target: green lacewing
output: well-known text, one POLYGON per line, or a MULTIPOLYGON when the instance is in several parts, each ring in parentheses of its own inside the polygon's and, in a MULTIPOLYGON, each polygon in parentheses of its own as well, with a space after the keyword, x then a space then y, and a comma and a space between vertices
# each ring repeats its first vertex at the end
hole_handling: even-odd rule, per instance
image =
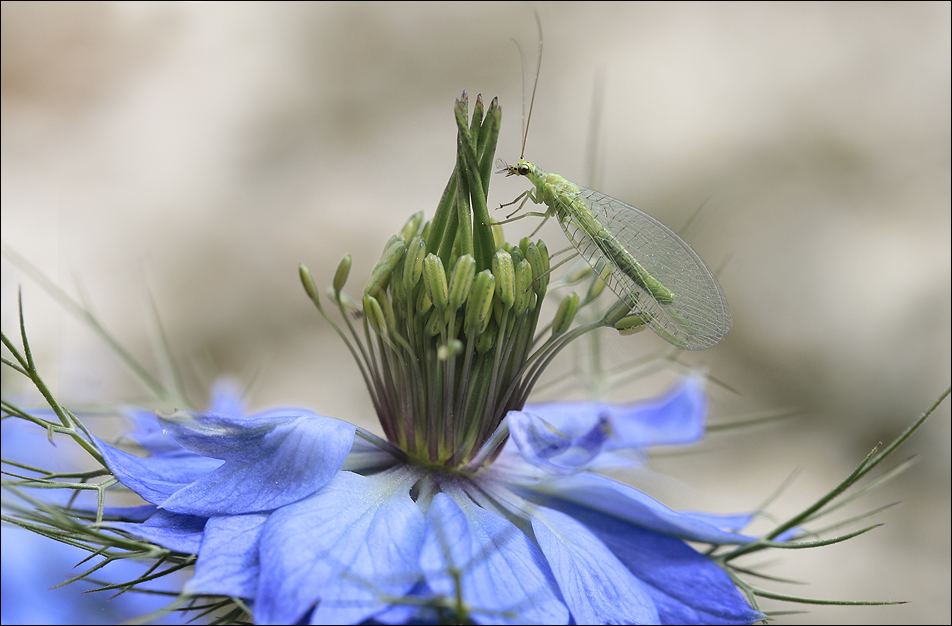
MULTIPOLYGON (((608 287, 631 308, 632 312, 664 339, 684 349, 704 349, 716 345, 731 328, 731 315, 725 295, 713 272, 696 252, 672 230, 648 214, 615 198, 571 182, 557 174, 547 173, 521 157, 517 164, 511 167, 499 159, 500 172, 527 177, 535 188, 521 193, 510 205, 522 200, 519 209, 529 200, 547 206, 547 211, 523 214, 556 218, 578 253, 605 281, 608 287)), ((539 65, 523 136, 523 156, 541 63, 542 36, 539 25, 539 65)))

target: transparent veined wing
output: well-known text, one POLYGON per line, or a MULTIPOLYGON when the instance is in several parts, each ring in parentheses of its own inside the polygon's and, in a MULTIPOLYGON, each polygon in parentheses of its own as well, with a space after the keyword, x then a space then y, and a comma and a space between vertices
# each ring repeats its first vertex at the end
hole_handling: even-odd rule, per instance
POLYGON ((557 199, 565 210, 559 212, 559 220, 568 237, 583 258, 600 274, 606 266, 609 270, 605 278, 607 285, 618 297, 626 301, 662 338, 684 349, 703 349, 717 344, 731 328, 731 314, 723 291, 710 268, 690 246, 662 223, 638 209, 597 191, 579 186, 578 197, 624 250, 652 276, 675 295, 670 302, 659 301, 626 272, 615 259, 618 248, 605 237, 584 228, 578 217, 565 200, 557 199))

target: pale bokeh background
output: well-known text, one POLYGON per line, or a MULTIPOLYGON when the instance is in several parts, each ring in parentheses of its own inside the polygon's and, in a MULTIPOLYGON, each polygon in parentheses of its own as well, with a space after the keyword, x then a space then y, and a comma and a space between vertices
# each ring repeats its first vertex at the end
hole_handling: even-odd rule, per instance
MULTIPOLYGON (((354 254, 353 291, 372 266, 383 244, 414 210, 431 215, 453 165, 456 135, 451 106, 462 90, 500 97, 505 112, 498 156, 519 158, 522 82, 514 36, 534 58, 536 37, 531 7, 523 4, 41 4, 4 2, 2 18, 2 239, 74 295, 80 294, 133 352, 152 365, 147 294, 151 289, 177 358, 253 379, 249 401, 259 407, 293 403, 372 427, 375 418, 349 355, 312 310, 299 285, 295 264, 303 260, 325 284, 343 253, 354 254)), ((893 438, 950 383, 950 12, 948 3, 787 5, 540 3, 547 47, 525 156, 542 167, 588 183, 589 120, 597 75, 604 81, 596 185, 679 229, 708 200, 687 238, 720 274, 734 313, 734 328, 718 348, 682 355, 741 393, 712 389, 715 420, 792 406, 803 412, 785 423, 711 438, 699 454, 660 458, 653 469, 678 480, 646 479, 649 489, 675 506, 728 512, 753 509, 797 467, 802 474, 774 511, 790 514, 840 481, 876 442, 893 438)), ((910 600, 906 606, 885 608, 812 608, 780 623, 948 623, 950 619, 950 431, 948 400, 900 455, 921 454, 918 465, 867 500, 867 507, 899 500, 905 504, 878 517, 888 525, 843 546, 778 555, 769 572, 811 582, 807 587, 768 586, 777 591, 834 599, 910 600)), ((62 396, 83 403, 142 397, 105 349, 5 258, 2 263, 3 330, 15 333, 15 293, 21 282, 37 354, 62 396)), ((614 344, 615 354, 650 355, 665 344, 644 333, 614 344)), ((636 399, 671 382, 672 372, 641 381, 615 395, 636 399)), ((526 186, 524 181, 493 179, 490 203, 508 201, 526 186)), ((552 251, 563 247, 560 231, 543 232, 552 251)), ((534 223, 510 226, 511 239, 528 233, 534 223)))

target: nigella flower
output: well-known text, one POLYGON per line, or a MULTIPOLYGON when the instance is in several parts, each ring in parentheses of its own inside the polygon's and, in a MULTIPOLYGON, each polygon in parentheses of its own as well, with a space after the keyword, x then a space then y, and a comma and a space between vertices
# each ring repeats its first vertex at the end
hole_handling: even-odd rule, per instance
POLYGON ((481 623, 744 623, 759 619, 719 565, 684 541, 734 545, 750 539, 731 530, 749 522, 748 516, 727 517, 674 511, 635 489, 586 470, 607 452, 696 439, 707 407, 699 377, 691 377, 656 402, 620 407, 586 404, 541 406, 510 412, 500 427, 511 435, 494 460, 476 470, 428 466, 369 443, 374 438, 343 422, 293 408, 244 417, 215 412, 180 414, 159 418, 167 436, 141 439, 155 455, 145 460, 100 443, 111 470, 122 482, 159 507, 142 523, 117 523, 113 526, 174 550, 198 554, 195 575, 185 590, 189 593, 240 597, 252 603, 254 620, 264 623, 357 623, 367 620, 410 622, 439 618, 441 610, 481 623), (546 415, 558 421, 560 429, 545 421, 546 415))
POLYGON ((347 328, 342 330, 325 310, 310 272, 301 265, 301 279, 310 298, 355 355, 385 435, 385 440, 343 421, 301 409, 281 409, 245 416, 236 402, 215 401, 211 411, 160 414, 153 428, 141 427, 132 436, 151 456, 141 458, 96 439, 96 445, 113 475, 151 504, 109 527, 198 559, 184 595, 238 597, 260 623, 464 622, 505 623, 748 623, 763 617, 737 589, 722 564, 691 543, 719 546, 753 541, 738 532, 751 518, 674 511, 638 490, 597 473, 598 468, 631 466, 650 445, 694 443, 703 434, 706 404, 700 377, 689 377, 657 401, 621 406, 581 402, 531 406, 526 399, 545 367, 572 340, 597 328, 643 326, 644 320, 625 318, 630 307, 620 303, 593 322, 572 326, 577 310, 592 303, 605 286, 597 277, 582 300, 574 293, 564 297, 550 326, 537 333, 540 312, 549 284, 549 255, 543 242, 504 243, 500 228, 491 226, 485 201, 500 115, 494 100, 485 115, 479 98, 471 126, 463 103, 457 103, 460 157, 434 219, 425 224, 418 213, 388 242, 359 302, 345 292, 351 257, 342 260, 329 293, 347 328))

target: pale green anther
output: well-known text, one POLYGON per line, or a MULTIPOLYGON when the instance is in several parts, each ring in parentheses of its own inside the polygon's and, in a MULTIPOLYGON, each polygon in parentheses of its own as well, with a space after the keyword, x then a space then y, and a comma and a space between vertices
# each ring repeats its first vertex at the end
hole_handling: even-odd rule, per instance
POLYGON ((511 255, 504 250, 499 249, 494 255, 492 261, 492 273, 496 280, 496 292, 503 305, 508 309, 513 306, 515 298, 515 272, 511 255))
POLYGON ((625 316, 613 324, 613 327, 623 335, 629 335, 638 332, 647 328, 647 323, 645 319, 637 314, 625 316))
POLYGON ((424 330, 428 336, 436 336, 440 334, 445 325, 445 315, 438 309, 435 308, 430 311, 425 323, 424 330))
POLYGON ((390 279, 394 269, 403 257, 406 251, 406 246, 401 238, 395 238, 385 251, 380 260, 371 272, 370 278, 365 287, 365 295, 372 295, 386 287, 390 279))
POLYGON ((468 333, 479 333, 484 330, 488 322, 495 290, 495 278, 490 270, 484 270, 474 277, 471 294, 466 308, 465 325, 468 333))
POLYGON ((628 304, 621 300, 619 300, 613 305, 612 305, 606 313, 603 319, 606 326, 612 326, 631 312, 631 308, 628 304))
POLYGON ((419 291, 417 299, 417 313, 420 315, 425 315, 432 309, 433 305, 432 301, 425 289, 419 291))
POLYGON ((468 254, 460 257, 455 264, 449 284, 449 308, 455 311, 465 302, 469 296, 474 281, 476 263, 472 255, 468 254))
POLYGON ((419 233, 419 229, 423 219, 424 215, 422 211, 420 211, 412 215, 405 224, 401 232, 404 240, 409 241, 419 233))
POLYGON ((437 350, 437 355, 438 359, 443 360, 456 356, 462 353, 464 349, 463 343, 457 339, 451 339, 447 344, 439 346, 437 350))
POLYGON ((536 294, 544 294, 549 282, 549 276, 548 272, 549 266, 547 251, 545 254, 536 244, 530 243, 525 250, 526 257, 532 267, 533 275, 532 287, 536 294))
MULTIPOLYGON (((398 262, 391 272, 391 280, 389 281, 389 291, 391 296, 395 299, 402 301, 406 300, 407 298, 403 280, 406 255, 404 252, 404 256, 398 262)), ((379 292, 374 293, 375 296, 387 292, 388 286, 384 285, 379 292)))
POLYGON ((497 326, 495 322, 490 322, 486 330, 478 335, 475 342, 475 346, 478 353, 484 353, 490 350, 494 346, 497 334, 497 326))
POLYGON ((516 299, 515 306, 515 311, 516 315, 522 315, 530 305, 533 293, 530 287, 533 279, 533 274, 531 266, 528 260, 522 259, 516 268, 514 278, 515 278, 514 285, 516 299))
POLYGON ((543 263, 546 271, 550 269, 550 256, 548 252, 547 247, 545 243, 541 238, 536 242, 536 246, 542 256, 543 263))
POLYGON ((407 246, 407 250, 404 262, 404 270, 403 274, 404 286, 408 294, 412 294, 412 291, 419 281, 423 272, 424 260, 426 256, 426 244, 422 237, 417 236, 412 239, 407 246))
POLYGON ((384 252, 381 256, 382 259, 386 255, 388 250, 394 245, 399 242, 405 244, 406 239, 401 235, 392 235, 387 242, 383 248, 384 252))
POLYGON ((524 256, 526 254, 528 247, 532 244, 531 240, 527 237, 523 237, 519 243, 519 247, 524 256))
POLYGON ((437 255, 430 253, 425 257, 424 262, 423 276, 426 293, 431 301, 438 309, 442 310, 446 308, 448 304, 448 292, 446 275, 442 261, 437 255))
POLYGON ((316 304, 319 303, 319 295, 317 287, 313 278, 306 266, 302 262, 299 265, 299 276, 307 294, 316 304))
POLYGON ((392 305, 386 291, 381 291, 375 298, 380 306, 383 313, 387 329, 394 331, 396 327, 392 305))
POLYGON ((574 318, 577 311, 579 299, 578 295, 573 292, 564 298, 561 303, 552 323, 552 336, 556 337, 562 334, 568 330, 574 318))
POLYGON ((341 260, 337 268, 333 281, 333 288, 335 293, 340 292, 343 288, 348 278, 351 265, 351 254, 346 254, 341 260))
POLYGON ((606 286, 605 280, 610 276, 610 267, 606 265, 603 269, 600 277, 595 277, 590 286, 585 299, 587 301, 591 301, 598 297, 604 290, 606 286))
POLYGON ((382 335, 387 335, 387 323, 384 314, 378 301, 373 297, 369 295, 365 295, 363 299, 363 306, 366 317, 374 331, 382 335))

